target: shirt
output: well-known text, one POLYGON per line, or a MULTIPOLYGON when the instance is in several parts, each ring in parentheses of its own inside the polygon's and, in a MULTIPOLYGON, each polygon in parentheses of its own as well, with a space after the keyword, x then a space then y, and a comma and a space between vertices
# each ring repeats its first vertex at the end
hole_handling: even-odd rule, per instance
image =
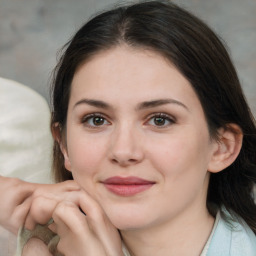
MULTIPOLYGON (((256 256, 256 236, 242 218, 238 217, 233 217, 223 208, 219 211, 218 211, 212 231, 204 248, 200 256, 256 256), (226 218, 221 217, 225 214, 226 218)), ((123 250, 124 256, 130 256, 129 252, 123 244, 123 250)))

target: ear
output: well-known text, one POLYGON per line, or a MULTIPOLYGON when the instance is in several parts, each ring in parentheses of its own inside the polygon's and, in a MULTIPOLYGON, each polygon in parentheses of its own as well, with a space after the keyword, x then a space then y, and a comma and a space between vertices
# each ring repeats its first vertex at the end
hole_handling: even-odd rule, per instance
POLYGON ((234 124, 228 124, 226 128, 220 128, 218 131, 218 138, 219 139, 214 142, 215 144, 213 148, 213 152, 208 167, 208 171, 214 173, 220 172, 232 164, 236 159, 240 152, 242 146, 243 134, 241 129, 238 125, 234 124))
POLYGON ((71 171, 71 162, 70 162, 68 154, 66 141, 65 136, 65 132, 61 127, 59 123, 54 123, 51 129, 53 138, 54 138, 55 142, 56 143, 58 144, 61 151, 63 155, 64 159, 64 164, 66 169, 70 171, 71 171))

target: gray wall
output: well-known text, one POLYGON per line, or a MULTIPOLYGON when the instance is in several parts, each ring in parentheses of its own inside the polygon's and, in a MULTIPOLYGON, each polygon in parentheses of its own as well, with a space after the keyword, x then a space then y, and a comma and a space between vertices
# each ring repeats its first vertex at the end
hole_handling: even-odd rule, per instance
MULTIPOLYGON (((48 91, 50 73, 56 62, 56 53, 72 35, 93 13, 118 1, 110 0, 0 0, 0 76, 16 80, 33 88, 49 100, 48 91)), ((214 30, 218 32, 227 43, 236 66, 246 95, 255 115, 256 113, 256 0, 177 0, 176 2, 195 13, 209 24, 214 30)))

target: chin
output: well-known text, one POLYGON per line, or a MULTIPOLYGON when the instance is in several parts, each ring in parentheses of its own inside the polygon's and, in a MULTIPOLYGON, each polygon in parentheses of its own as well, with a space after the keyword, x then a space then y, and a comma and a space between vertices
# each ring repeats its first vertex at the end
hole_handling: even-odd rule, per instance
POLYGON ((152 221, 150 221, 150 216, 147 214, 143 213, 139 214, 138 212, 135 213, 131 211, 127 211, 127 209, 125 212, 119 211, 112 211, 110 212, 106 211, 109 218, 112 223, 117 229, 122 230, 140 229, 144 227, 149 226, 152 221))

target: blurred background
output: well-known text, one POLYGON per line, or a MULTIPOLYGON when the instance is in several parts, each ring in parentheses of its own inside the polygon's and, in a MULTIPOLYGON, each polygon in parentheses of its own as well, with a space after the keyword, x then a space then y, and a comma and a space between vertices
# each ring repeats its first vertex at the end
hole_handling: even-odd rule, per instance
MULTIPOLYGON (((51 72, 56 63, 56 53, 71 37, 76 30, 89 18, 96 12, 111 7, 114 3, 118 3, 121 1, 111 0, 0 0, 0 77, 12 79, 31 87, 44 97, 49 103, 49 80, 51 72)), ((209 24, 224 40, 228 46, 231 55, 239 74, 244 90, 254 114, 256 116, 256 0, 177 0, 174 1, 197 15, 209 24)))
MULTIPOLYGON (((32 92, 8 80, 0 79, 1 84, 0 93, 0 152, 0 175, 18 177, 30 181, 42 182, 49 181, 52 139, 49 128, 49 111, 46 100, 49 104, 49 93, 50 75, 56 63, 57 52, 71 37, 75 31, 91 17, 94 13, 110 7, 115 3, 122 2, 115 0, 0 0, 0 77, 11 79, 28 86, 40 94, 38 98, 32 92), (22 97, 21 89, 26 97, 22 97), (38 122, 33 121, 38 117, 38 122)), ((222 38, 226 43, 239 75, 246 96, 254 114, 256 117, 256 0, 173 0, 178 4, 195 14, 208 23, 222 38)), ((0 227, 0 255, 14 255, 15 245, 15 237, 0 227)))

